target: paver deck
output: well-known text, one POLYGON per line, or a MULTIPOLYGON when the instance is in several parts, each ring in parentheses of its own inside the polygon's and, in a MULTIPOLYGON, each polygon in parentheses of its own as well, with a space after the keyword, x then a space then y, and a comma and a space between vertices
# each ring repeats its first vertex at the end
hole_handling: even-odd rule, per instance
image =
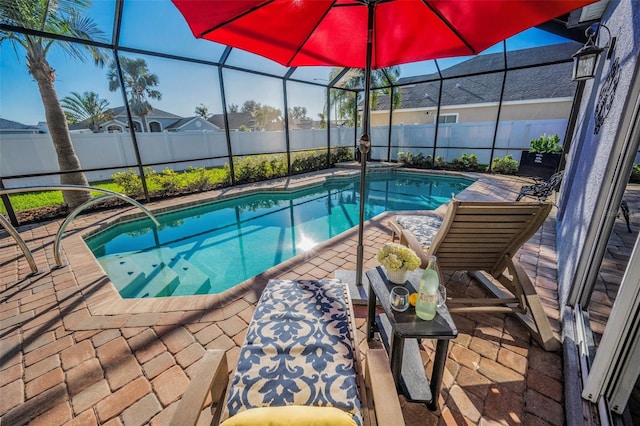
MULTIPOLYGON (((250 280, 222 296, 201 296, 123 302, 82 241, 81 235, 124 213, 102 212, 77 218, 68 230, 62 245, 68 266, 54 270, 53 241, 61 220, 18 228, 44 273, 27 278, 30 267, 17 246, 5 232, 0 233, 0 339, 0 412, 2 425, 106 424, 111 425, 168 424, 205 348, 226 349, 230 368, 235 365, 241 342, 262 288, 270 278, 331 278, 336 270, 356 270, 357 229, 353 229, 250 280)), ((453 314, 460 334, 451 343, 439 402, 442 410, 432 413, 423 405, 401 401, 407 425, 501 424, 562 425, 564 420, 561 353, 544 352, 514 316, 498 314, 453 314)), ((520 260, 536 285, 555 331, 559 331, 557 295, 554 210, 539 231, 520 251, 520 260)), ((480 179, 457 197, 461 199, 514 200, 524 179, 481 175, 480 179)), ((369 221, 365 227, 365 269, 376 266, 375 253, 391 237, 386 224, 391 215, 384 214, 369 221)), ((466 274, 455 273, 448 284, 451 294, 475 294, 480 291, 466 274)), ((421 347, 425 368, 429 369, 435 347, 425 340, 421 347)), ((364 306, 356 306, 361 347, 365 347, 363 330, 366 314, 364 306)), ((280 180, 282 186, 305 184, 323 174, 280 180)), ((180 203, 186 199, 173 199, 147 205, 152 210, 180 203)), ((189 202, 212 198, 217 192, 187 196, 189 202)), ((121 209, 131 215, 131 209, 121 209)))

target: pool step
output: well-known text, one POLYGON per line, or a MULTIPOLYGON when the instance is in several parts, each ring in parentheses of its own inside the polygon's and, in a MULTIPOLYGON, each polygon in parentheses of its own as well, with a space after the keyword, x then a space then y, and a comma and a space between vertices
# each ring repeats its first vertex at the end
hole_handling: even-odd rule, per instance
POLYGON ((175 264, 171 265, 172 269, 178 273, 180 277, 180 281, 175 289, 172 291, 171 296, 176 296, 202 294, 207 294, 211 287, 209 277, 205 274, 197 267, 188 261, 181 257, 178 257, 175 264))
POLYGON ((209 290, 210 286, 209 278, 196 267, 181 257, 173 250, 169 248, 162 248, 143 252, 133 252, 103 256, 99 261, 117 288, 123 298, 135 298, 160 297, 195 294, 204 294, 209 290))
POLYGON ((126 290, 127 288, 131 289, 143 286, 146 280, 145 274, 139 266, 130 258, 128 258, 126 253, 116 255, 108 255, 98 259, 100 264, 123 297, 136 297, 130 295, 126 290))
POLYGON ((179 283, 179 277, 168 265, 175 262, 178 254, 167 248, 143 252, 132 252, 111 256, 106 256, 100 259, 101 264, 124 298, 136 298, 169 296, 179 283))

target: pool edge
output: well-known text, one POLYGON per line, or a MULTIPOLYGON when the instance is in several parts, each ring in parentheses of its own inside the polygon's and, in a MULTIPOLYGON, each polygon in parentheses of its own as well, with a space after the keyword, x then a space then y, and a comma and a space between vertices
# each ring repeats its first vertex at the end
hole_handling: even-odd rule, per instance
MULTIPOLYGON (((74 273, 87 305, 92 315, 107 315, 153 313, 167 313, 179 311, 198 311, 214 309, 222 309, 240 299, 244 299, 250 303, 257 300, 270 278, 287 278, 287 273, 294 267, 304 262, 310 257, 309 253, 301 253, 221 293, 212 295, 177 296, 142 299, 123 299, 85 242, 84 238, 119 221, 132 219, 131 209, 125 209, 114 216, 84 228, 78 233, 66 238, 63 250, 69 262, 74 265, 74 273)), ((317 174, 302 178, 300 183, 291 178, 281 179, 270 183, 278 185, 285 181, 285 189, 296 189, 317 183, 320 179, 325 180, 329 177, 346 174, 333 172, 317 174)), ((455 176, 473 179, 473 183, 459 194, 459 196, 481 181, 482 175, 467 173, 413 169, 400 169, 405 172, 455 176)), ((156 202, 149 208, 153 212, 173 210, 195 204, 207 198, 218 198, 209 193, 195 194, 201 200, 195 199, 170 206, 162 206, 163 201, 156 202)), ((341 240, 349 239, 358 231, 357 225, 332 238, 317 245, 314 249, 318 251, 341 240)), ((398 212, 391 211, 382 213, 365 222, 365 228, 372 225, 386 228, 382 222, 398 212)), ((242 195, 256 191, 264 190, 264 183, 260 182, 260 188, 245 189, 242 195)), ((239 191, 234 191, 234 195, 241 195, 239 191)), ((273 189, 282 189, 275 185, 273 189)), ((403 212, 403 214, 420 212, 403 212)))

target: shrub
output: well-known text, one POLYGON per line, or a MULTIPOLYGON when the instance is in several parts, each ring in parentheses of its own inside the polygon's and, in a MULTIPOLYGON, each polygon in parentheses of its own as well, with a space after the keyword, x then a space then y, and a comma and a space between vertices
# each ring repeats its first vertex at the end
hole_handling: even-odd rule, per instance
POLYGON ((432 166, 436 169, 441 169, 446 168, 447 164, 445 160, 442 156, 437 156, 435 159, 434 166, 432 166))
POLYGON ((554 153, 561 152, 562 148, 560 145, 560 140, 557 134, 550 136, 544 134, 538 138, 530 140, 530 147, 529 152, 534 153, 554 153))
POLYGON ((432 156, 429 155, 425 157, 421 151, 416 155, 414 155, 410 152, 405 153, 400 151, 398 154, 398 160, 406 166, 418 168, 433 168, 432 156))
POLYGON ((150 182, 157 184, 161 190, 166 191, 175 191, 179 186, 179 182, 180 178, 179 174, 175 171, 169 168, 165 168, 161 173, 154 172, 147 176, 150 182))
POLYGON ((519 166, 518 161, 514 160, 511 154, 507 154, 504 158, 496 158, 492 161, 491 170, 496 173, 511 175, 517 173, 519 166))
POLYGON ((468 154, 464 153, 459 158, 455 158, 450 164, 450 168, 454 170, 463 171, 479 171, 479 165, 478 160, 476 154, 466 155, 468 154))
MULTIPOLYGON (((287 175, 287 158, 285 154, 275 154, 271 155, 257 155, 238 158, 234 158, 234 164, 235 178, 237 182, 251 182, 281 177, 287 175)), ((327 164, 327 151, 323 149, 301 152, 296 152, 291 154, 291 170, 292 174, 323 169, 333 165, 338 162, 349 161, 353 159, 353 152, 351 148, 347 147, 338 147, 331 149, 329 159, 330 165, 327 164)), ((223 167, 228 176, 230 176, 230 168, 228 164, 223 167)))
MULTIPOLYGON (((234 158, 234 166, 235 178, 237 182, 252 182, 270 179, 287 175, 286 156, 282 154, 275 154, 273 155, 256 155, 239 158, 234 158)), ((225 169, 230 168, 226 164, 225 169)))
POLYGON ((324 150, 316 150, 309 152, 304 152, 292 153, 291 160, 291 169, 292 173, 297 173, 309 171, 319 170, 327 167, 327 152, 324 150))
POLYGON ((137 172, 130 168, 129 170, 121 172, 117 172, 112 175, 113 181, 121 187, 123 192, 127 195, 133 197, 141 195, 143 192, 143 188, 141 179, 137 172))
POLYGON ((631 172, 630 181, 636 183, 640 183, 640 163, 636 163, 634 164, 631 172))
POLYGON ((398 161, 402 163, 406 166, 417 168, 445 168, 446 164, 442 156, 437 156, 434 163, 432 155, 428 155, 425 157, 422 151, 415 155, 409 152, 398 152, 398 161))
POLYGON ((201 191, 207 188, 211 183, 211 178, 207 171, 204 167, 197 167, 189 166, 187 171, 188 181, 187 185, 191 188, 201 191))
POLYGON ((351 161, 354 159, 354 155, 353 151, 350 147, 346 147, 342 146, 343 147, 332 148, 330 154, 330 158, 331 166, 335 165, 335 164, 340 162, 351 161))
MULTIPOLYGON (((218 167, 210 169, 190 166, 186 171, 177 172, 169 168, 164 169, 160 174, 149 167, 144 169, 146 179, 147 179, 148 190, 153 194, 158 191, 170 191, 187 190, 187 192, 202 191, 214 184, 226 184, 231 181, 229 179, 228 169, 218 167)), ((143 192, 142 183, 136 171, 130 169, 125 172, 118 172, 112 175, 112 180, 117 186, 113 188, 109 188, 123 193, 130 196, 140 196, 143 192)))

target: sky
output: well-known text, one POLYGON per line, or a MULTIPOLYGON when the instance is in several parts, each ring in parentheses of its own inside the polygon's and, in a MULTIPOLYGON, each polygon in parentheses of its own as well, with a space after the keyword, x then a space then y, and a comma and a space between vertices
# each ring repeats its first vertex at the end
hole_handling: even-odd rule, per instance
MULTIPOLYGON (((120 38, 121 46, 217 62, 225 47, 215 43, 194 38, 181 15, 169 0, 125 0, 120 38)), ((158 76, 159 84, 157 88, 162 94, 162 99, 151 101, 154 107, 185 117, 193 116, 196 105, 204 104, 212 114, 222 112, 221 94, 217 67, 122 52, 124 56, 145 58, 150 71, 158 76)), ((5 41, 0 46, 0 118, 33 125, 45 120, 41 99, 35 82, 27 72, 24 49, 16 49, 5 41)), ((109 92, 106 75, 109 67, 99 68, 90 60, 83 62, 70 58, 60 48, 53 48, 47 57, 56 71, 56 89, 61 99, 73 92, 95 91, 113 107, 124 105, 120 91, 109 92)), ((241 106, 248 99, 283 110, 283 89, 281 80, 225 69, 223 75, 227 103, 241 106)), ((288 106, 305 106, 309 117, 317 119, 324 106, 325 98, 323 87, 290 82, 287 87, 288 106)), ((226 64, 282 76, 288 68, 261 57, 234 48, 226 64)), ((568 40, 533 28, 507 40, 507 51, 543 45, 561 43, 568 40)), ((112 32, 115 0, 94 0, 88 16, 94 20, 110 42, 112 32)), ((311 82, 325 84, 331 71, 331 67, 304 67, 295 71, 293 76, 311 82)), ((436 71, 432 61, 401 65, 401 77, 428 74, 436 71)), ((439 60, 438 65, 443 69, 469 59, 469 57, 439 60)), ((480 54, 501 52, 501 43, 480 54)))

